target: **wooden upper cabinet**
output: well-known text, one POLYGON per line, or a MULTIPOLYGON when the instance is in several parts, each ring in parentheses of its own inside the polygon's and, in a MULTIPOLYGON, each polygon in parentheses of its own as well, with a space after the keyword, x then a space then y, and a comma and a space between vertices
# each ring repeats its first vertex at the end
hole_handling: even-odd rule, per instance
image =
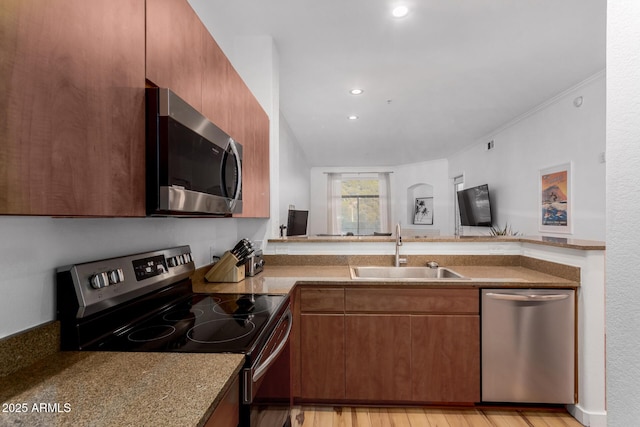
POLYGON ((186 0, 152 0, 146 2, 146 78, 157 86, 170 89, 197 110, 202 111, 202 84, 205 65, 204 61, 203 34, 208 32, 194 11, 186 0))
POLYGON ((0 39, 0 113, 4 117, 0 122, 0 214, 68 216, 145 216, 144 94, 145 0, 94 0, 37 1, 33 0, 5 0, 0 3, 1 34, 0 39))
POLYGON ((204 115, 243 146, 243 212, 233 216, 244 217, 270 217, 269 202, 270 192, 269 165, 269 118, 242 79, 213 39, 205 29, 203 39, 205 69, 202 86, 202 111, 204 115))
POLYGON ((232 110, 239 110, 233 105, 236 101, 234 94, 243 92, 243 83, 220 48, 207 30, 201 32, 202 37, 204 69, 207 71, 202 74, 202 113, 220 128, 229 134, 238 132, 232 125, 232 110))
POLYGON ((270 214, 270 182, 269 139, 269 118, 252 95, 247 108, 248 113, 245 119, 243 148, 244 152, 243 165, 243 213, 235 216, 268 218, 270 214))

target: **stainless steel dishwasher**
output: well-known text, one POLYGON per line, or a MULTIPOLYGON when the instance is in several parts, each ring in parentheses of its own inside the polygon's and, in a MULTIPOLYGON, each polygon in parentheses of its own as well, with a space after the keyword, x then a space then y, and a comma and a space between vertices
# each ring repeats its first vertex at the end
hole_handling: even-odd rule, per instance
POLYGON ((575 290, 537 289, 483 289, 481 300, 482 402, 508 402, 566 404, 575 403, 575 290))

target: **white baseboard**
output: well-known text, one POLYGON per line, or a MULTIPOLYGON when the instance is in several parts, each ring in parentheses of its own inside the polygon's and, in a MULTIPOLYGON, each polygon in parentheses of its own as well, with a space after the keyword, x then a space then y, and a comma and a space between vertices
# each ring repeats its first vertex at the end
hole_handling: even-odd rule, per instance
POLYGON ((592 427, 607 427, 607 416, 606 411, 602 412, 587 411, 579 405, 567 405, 567 409, 570 414, 578 421, 585 426, 592 427))

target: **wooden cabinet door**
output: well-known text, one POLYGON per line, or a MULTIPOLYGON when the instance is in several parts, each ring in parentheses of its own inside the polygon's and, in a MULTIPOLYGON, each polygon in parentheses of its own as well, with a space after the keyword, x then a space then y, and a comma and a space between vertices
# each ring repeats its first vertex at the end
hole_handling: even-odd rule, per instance
POLYGON ((236 378, 219 403, 211 416, 205 423, 205 427, 237 427, 239 423, 239 412, 240 408, 239 399, 240 395, 239 390, 239 380, 236 378))
POLYGON ((145 8, 144 0, 94 0, 37 1, 33 0, 5 0, 0 3, 1 34, 0 39, 0 113, 3 118, 0 123, 0 214, 70 216, 145 216, 144 96, 145 8))
POLYGON ((345 399, 345 367, 344 314, 312 314, 302 313, 300 317, 300 356, 301 398, 306 399, 330 400, 345 399))
POLYGON ((387 401, 411 401, 411 337, 410 316, 404 315, 387 315, 383 314, 369 315, 351 315, 347 314, 345 319, 346 365, 346 399, 363 400, 376 402, 387 401))
POLYGON ((425 315, 411 317, 411 364, 412 368, 411 383, 413 400, 423 402, 480 402, 480 342, 479 315, 425 315))
POLYGON ((209 34, 187 0, 151 0, 146 2, 146 78, 156 86, 170 89, 197 110, 202 111, 202 85, 204 69, 203 46, 203 33, 209 34))
POLYGON ((232 126, 232 118, 234 114, 239 114, 239 106, 232 104, 237 103, 237 94, 245 90, 243 82, 230 63, 219 46, 207 31, 202 31, 202 38, 204 67, 206 71, 203 75, 202 86, 202 113, 213 123, 228 134, 233 136, 241 143, 236 127, 232 126))
POLYGON ((243 170, 243 213, 235 216, 268 218, 270 214, 270 198, 269 121, 267 114, 263 111, 258 102, 251 96, 247 103, 245 110, 244 141, 243 147, 244 151, 243 170))

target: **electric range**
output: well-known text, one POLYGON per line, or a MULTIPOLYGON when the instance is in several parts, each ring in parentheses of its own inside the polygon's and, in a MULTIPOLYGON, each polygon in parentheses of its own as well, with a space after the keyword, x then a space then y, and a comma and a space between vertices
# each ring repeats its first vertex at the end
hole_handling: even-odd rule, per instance
POLYGON ((289 426, 290 392, 287 386, 289 372, 286 368, 284 378, 279 378, 289 395, 264 404, 258 404, 257 399, 260 387, 272 365, 288 366, 287 354, 292 317, 288 296, 263 294, 193 294, 190 277, 196 269, 189 245, 79 264, 59 268, 57 274, 57 312, 61 325, 61 346, 62 350, 161 352, 238 353, 246 355, 240 378, 241 426, 289 426), (265 416, 264 411, 279 411, 277 416, 265 416), (261 424, 264 419, 278 421, 261 424))

